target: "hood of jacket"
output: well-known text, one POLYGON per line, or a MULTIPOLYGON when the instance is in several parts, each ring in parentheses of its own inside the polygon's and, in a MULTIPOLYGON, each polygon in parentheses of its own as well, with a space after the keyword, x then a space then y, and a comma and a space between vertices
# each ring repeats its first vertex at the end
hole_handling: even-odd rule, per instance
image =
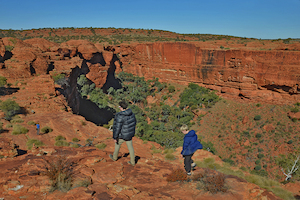
POLYGON ((184 136, 187 137, 194 137, 196 134, 197 133, 193 130, 191 130, 184 136))

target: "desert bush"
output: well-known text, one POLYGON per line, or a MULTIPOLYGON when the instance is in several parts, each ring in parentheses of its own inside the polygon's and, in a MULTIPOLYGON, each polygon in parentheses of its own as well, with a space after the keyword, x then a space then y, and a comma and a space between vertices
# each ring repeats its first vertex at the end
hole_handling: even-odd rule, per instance
POLYGON ((187 180, 187 176, 185 171, 183 169, 177 168, 179 169, 172 170, 172 171, 167 177, 167 181, 170 182, 185 181, 187 180))
POLYGON ((174 153, 174 149, 170 148, 172 149, 165 149, 163 152, 163 154, 170 154, 174 153))
POLYGON ((261 116, 260 115, 256 115, 254 118, 255 121, 257 121, 261 119, 261 116))
POLYGON ((26 143, 28 149, 31 150, 33 145, 34 143, 36 147, 44 146, 44 143, 42 141, 35 139, 29 139, 26 143))
POLYGON ((8 128, 12 128, 13 126, 13 124, 9 123, 8 125, 7 123, 5 127, 8 128))
POLYGON ((74 142, 78 142, 81 141, 77 138, 73 138, 72 141, 74 142))
POLYGON ((175 160, 176 159, 174 155, 170 153, 168 153, 165 155, 165 159, 170 160, 175 160))
POLYGON ((53 131, 54 130, 50 127, 46 126, 41 128, 41 133, 48 133, 53 131))
POLYGON ((221 173, 217 172, 217 173, 210 174, 206 174, 206 175, 203 180, 204 185, 204 189, 214 194, 214 193, 221 192, 225 192, 227 191, 227 187, 225 185, 225 175, 221 173))
POLYGON ((234 161, 228 158, 224 158, 226 159, 223 159, 223 161, 230 164, 230 165, 234 165, 236 163, 234 161))
POLYGON ((151 150, 152 150, 152 154, 159 153, 163 152, 162 151, 161 149, 157 149, 154 145, 152 145, 151 150))
POLYGON ((71 144, 70 147, 79 148, 80 146, 81 145, 74 143, 76 144, 71 144))
POLYGON ((45 170, 41 173, 45 175, 50 179, 51 183, 51 187, 50 192, 52 192, 56 190, 61 190, 59 191, 65 192, 69 191, 72 187, 74 178, 74 167, 76 166, 76 162, 70 160, 63 156, 58 156, 60 157, 55 157, 54 159, 48 160, 44 158, 42 158, 45 162, 46 163, 45 170))
POLYGON ((7 79, 5 77, 1 76, 0 77, 0 87, 2 87, 6 85, 7 83, 7 79))
POLYGON ((13 128, 12 135, 16 135, 25 134, 28 132, 28 129, 18 124, 14 124, 16 125, 13 125, 13 128))
POLYGON ((3 130, 3 124, 4 123, 0 122, 0 134, 3 130))
POLYGON ((67 141, 63 140, 60 140, 56 141, 54 145, 57 146, 70 146, 70 145, 67 141))
POLYGON ((169 94, 170 93, 176 92, 175 91, 175 86, 171 85, 168 87, 169 94))
POLYGON ((21 123, 25 121, 22 119, 21 118, 19 115, 15 115, 15 117, 14 115, 10 121, 12 123, 21 123))
POLYGON ((94 146, 97 148, 100 149, 105 149, 106 146, 108 146, 104 143, 100 143, 94 146))
POLYGON ((260 153, 256 156, 259 158, 263 158, 264 156, 265 155, 260 153))
POLYGON ((6 100, 1 102, 0 105, 0 109, 4 112, 5 116, 6 121, 7 120, 11 120, 12 116, 13 116, 19 112, 20 112, 21 109, 19 105, 13 100, 8 99, 6 100))
POLYGON ((33 121, 28 121, 27 124, 30 125, 35 125, 37 124, 33 121))
POLYGON ((293 107, 292 109, 291 107, 291 112, 295 113, 299 112, 299 108, 297 107, 293 107))
POLYGON ((55 137, 55 141, 66 140, 66 138, 61 135, 59 135, 55 137))
POLYGON ((61 84, 65 82, 65 74, 61 74, 63 73, 55 75, 51 78, 53 78, 54 82, 60 85, 63 85, 61 84))

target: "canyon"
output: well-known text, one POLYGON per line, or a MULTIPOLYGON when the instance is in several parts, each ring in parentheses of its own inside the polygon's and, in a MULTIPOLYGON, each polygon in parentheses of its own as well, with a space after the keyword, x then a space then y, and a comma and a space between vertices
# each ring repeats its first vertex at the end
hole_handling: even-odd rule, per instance
MULTIPOLYGON (((82 98, 77 90, 77 79, 82 73, 98 87, 106 91, 111 87, 117 89, 121 86, 116 74, 122 71, 145 77, 146 80, 156 77, 162 82, 186 85, 192 82, 215 91, 220 96, 243 102, 262 102, 272 104, 292 104, 300 102, 300 43, 285 44, 279 41, 252 41, 241 43, 237 39, 213 41, 147 42, 128 42, 114 45, 106 43, 95 43, 84 40, 70 40, 59 44, 42 38, 35 38, 23 40, 11 37, 2 37, 0 41, 0 76, 5 76, 12 90, 6 90, 7 95, 1 96, 1 101, 12 98, 29 112, 22 116, 25 125, 29 130, 28 135, 11 136, 12 128, 7 128, 1 135, 1 155, 5 156, 0 161, 2 193, 0 198, 11 199, 23 197, 44 199, 154 199, 159 198, 176 199, 280 199, 267 190, 233 176, 227 176, 227 181, 231 188, 231 193, 213 195, 207 192, 199 194, 196 184, 169 183, 164 179, 175 168, 183 165, 182 160, 166 161, 164 155, 152 153, 153 148, 164 149, 153 141, 146 143, 135 137, 135 147, 139 157, 138 163, 135 167, 127 166, 125 161, 113 162, 107 157, 113 150, 110 130, 98 126, 106 123, 113 118, 112 114, 94 106, 87 100, 82 98), (71 190, 66 194, 61 192, 47 193, 49 189, 49 180, 44 176, 38 176, 46 165, 41 158, 52 159, 66 155, 71 160, 77 160, 79 164, 76 181, 88 180, 90 184, 87 188, 79 187, 71 190), (83 146, 87 139, 94 138, 94 144, 106 143, 107 147, 102 151, 94 147, 71 148, 65 147, 54 147, 55 139, 58 135, 64 135, 68 141, 77 136, 83 146), (55 127, 52 133, 36 136, 35 127, 25 124, 31 120, 39 122, 43 126, 55 127), (27 138, 39 138, 46 146, 27 150, 26 142, 27 138), (67 79, 61 84, 55 83, 52 78, 63 73, 67 79), (111 168, 117 169, 111 174, 111 168)), ((222 164, 221 158, 201 149, 194 157, 200 161, 212 157, 217 163, 222 164)), ((299 196, 299 183, 283 186, 299 196)), ((122 147, 121 158, 126 159, 127 148, 122 147)), ((180 157, 180 147, 175 152, 176 157, 180 157)), ((2 119, 3 126, 10 123, 2 119)))

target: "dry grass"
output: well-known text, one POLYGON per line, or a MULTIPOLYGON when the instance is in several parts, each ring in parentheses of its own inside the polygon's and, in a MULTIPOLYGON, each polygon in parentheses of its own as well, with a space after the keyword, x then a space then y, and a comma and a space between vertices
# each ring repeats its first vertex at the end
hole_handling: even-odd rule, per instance
POLYGON ((52 192, 56 190, 61 190, 59 191, 65 192, 69 191, 72 187, 74 174, 74 168, 77 164, 69 159, 68 159, 64 156, 58 156, 53 159, 49 160, 44 158, 43 159, 46 163, 45 169, 42 174, 48 176, 51 182, 51 189, 50 191, 52 192))

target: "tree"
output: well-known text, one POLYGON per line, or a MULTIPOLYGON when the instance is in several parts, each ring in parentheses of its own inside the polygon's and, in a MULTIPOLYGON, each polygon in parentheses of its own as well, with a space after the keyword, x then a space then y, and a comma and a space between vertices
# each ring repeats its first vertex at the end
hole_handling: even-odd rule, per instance
POLYGON ((7 99, 7 100, 0 103, 0 108, 5 114, 5 119, 10 120, 12 117, 13 116, 18 113, 21 109, 19 105, 14 101, 10 99, 7 99))
POLYGON ((291 178, 293 173, 294 173, 298 170, 299 166, 296 166, 298 161, 299 161, 299 157, 300 158, 298 155, 297 158, 294 163, 292 167, 290 168, 292 169, 288 169, 287 173, 284 172, 283 168, 281 168, 282 171, 285 176, 286 176, 285 181, 287 181, 291 178))

